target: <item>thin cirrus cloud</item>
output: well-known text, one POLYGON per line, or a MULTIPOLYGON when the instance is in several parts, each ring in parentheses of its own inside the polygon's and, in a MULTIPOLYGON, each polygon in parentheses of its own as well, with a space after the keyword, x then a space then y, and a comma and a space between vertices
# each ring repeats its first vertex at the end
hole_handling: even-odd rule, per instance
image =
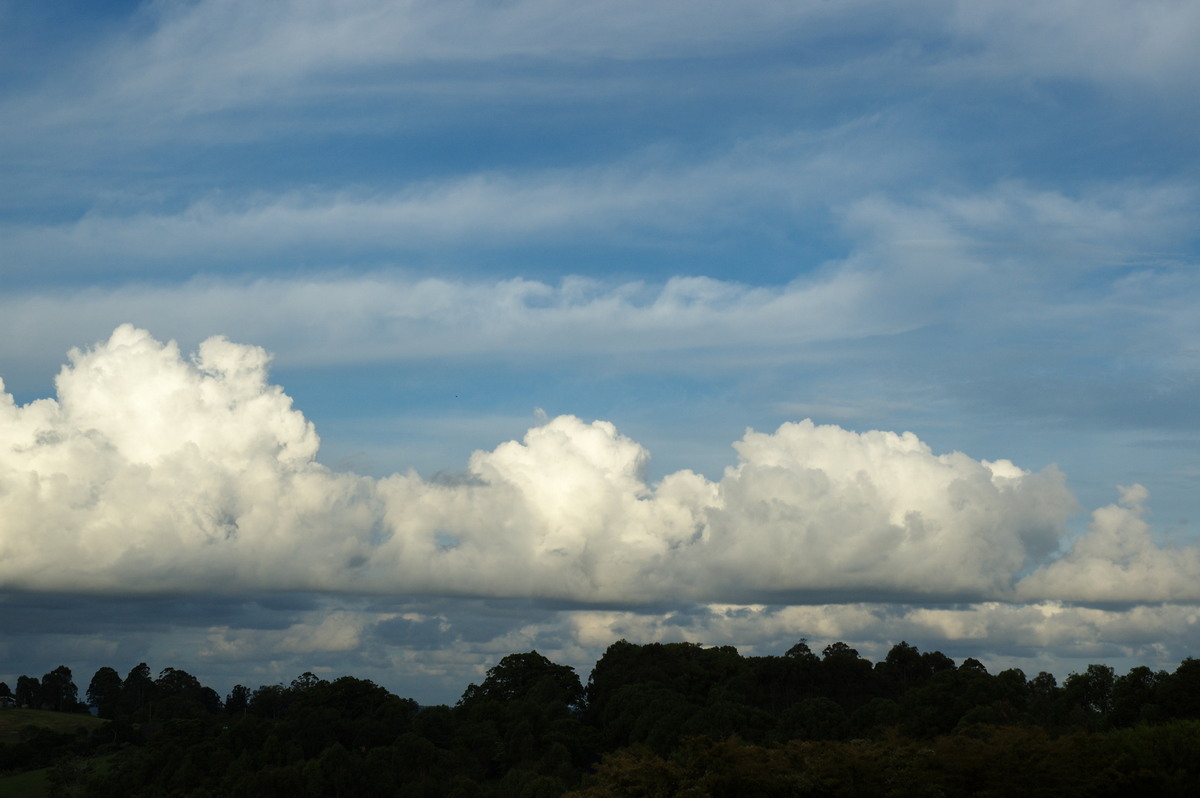
MULTIPOLYGON (((3 231, 12 264, 37 263, 43 268, 78 273, 118 260, 122 270, 155 274, 191 269, 199 262, 242 266, 253 257, 295 255, 316 250, 360 257, 383 251, 400 252, 421 247, 459 250, 485 246, 515 246, 535 240, 541 245, 580 236, 610 246, 615 235, 626 244, 649 246, 657 239, 710 238, 715 232, 765 224, 751 218, 767 208, 792 202, 796 213, 847 195, 846 181, 833 178, 841 160, 770 166, 767 152, 666 171, 637 172, 631 168, 587 170, 516 179, 495 175, 479 175, 384 196, 310 193, 240 202, 200 200, 179 213, 91 214, 70 223, 12 226, 3 231)), ((1069 255, 1095 266, 1165 260, 1192 234, 1187 224, 1197 207, 1194 191, 1183 185, 1105 186, 1075 196, 1009 183, 971 194, 937 194, 905 200, 876 193, 835 207, 834 216, 848 242, 862 253, 881 246, 916 245, 938 250, 984 248, 999 240, 1024 255, 1069 255)), ((796 223, 789 217, 765 222, 767 227, 796 223)), ((987 261, 1003 261, 1008 252, 990 252, 987 261)))
POLYGON ((823 214, 822 205, 851 195, 855 187, 911 172, 919 158, 900 148, 894 156, 873 159, 869 176, 861 165, 865 153, 878 147, 879 130, 868 123, 843 125, 815 134, 757 139, 691 163, 669 152, 648 151, 601 165, 559 169, 478 172, 407 183, 394 189, 314 186, 278 193, 229 190, 189 201, 185 207, 141 207, 133 213, 118 202, 66 221, 10 223, 0 227, 11 265, 37 265, 41 274, 107 274, 119 263, 118 274, 168 275, 198 268, 236 271, 264 261, 310 262, 316 252, 326 259, 403 258, 403 253, 545 246, 585 240, 598 247, 633 246, 652 252, 670 243, 700 255, 722 232, 750 228, 783 228, 803 213, 823 214))
POLYGON ((1164 88, 1184 88, 1186 70, 1195 68, 1197 55, 1187 44, 1186 30, 1200 23, 1200 12, 1192 4, 1169 2, 1139 3, 1126 0, 1108 0, 1097 4, 1074 1, 1016 8, 1002 2, 955 2, 946 27, 964 40, 978 43, 977 62, 986 71, 1014 72, 1157 86, 1164 88), (1087 22, 1079 24, 1083 14, 1087 22))
POLYGON ((708 278, 673 278, 660 285, 567 278, 555 285, 535 280, 466 281, 383 273, 358 276, 329 275, 306 278, 262 278, 249 283, 231 280, 196 280, 182 286, 127 286, 111 290, 92 289, 84 295, 19 295, 1 299, 0 329, 8 341, 28 340, 40 343, 0 348, 10 363, 27 363, 23 372, 54 356, 50 346, 71 336, 105 335, 115 319, 131 317, 153 321, 199 340, 215 325, 235 335, 268 341, 285 365, 297 366, 379 362, 425 362, 442 358, 470 359, 482 357, 537 363, 563 358, 647 355, 647 368, 681 371, 736 366, 727 353, 747 344, 761 347, 760 357, 785 361, 804 356, 794 348, 800 343, 888 333, 916 323, 910 319, 866 312, 865 282, 853 276, 797 282, 785 287, 763 288, 708 278), (73 317, 71 325, 49 324, 47 319, 73 317))
POLYGON ((94 348, 74 351, 57 379, 57 398, 3 406, 2 583, 7 590, 129 592, 303 590, 630 603, 682 600, 702 602, 811 601, 823 596, 876 594, 906 600, 980 600, 1195 601, 1197 555, 1189 546, 1168 554, 1154 545, 1137 516, 1146 491, 1129 487, 1121 505, 1097 510, 1091 527, 1062 559, 1052 559, 1077 503, 1054 468, 1032 474, 1007 461, 979 461, 960 453, 937 455, 914 436, 789 422, 772 433, 749 432, 736 446, 739 460, 716 482, 684 469, 650 486, 644 478, 648 452, 607 423, 560 416, 508 443, 471 455, 464 478, 450 483, 425 480, 412 472, 376 479, 331 471, 317 463, 317 433, 280 387, 268 384, 264 350, 213 337, 192 358, 128 325, 94 348))
MULTIPOLYGON (((67 67, 55 66, 62 79, 18 98, 12 107, 40 135, 72 138, 82 121, 91 123, 90 134, 116 145, 160 141, 175 134, 191 138, 188 122, 214 115, 249 113, 254 122, 204 128, 206 140, 251 140, 280 127, 260 111, 310 112, 312 105, 362 97, 444 108, 469 98, 485 100, 494 93, 497 70, 512 75, 505 89, 535 101, 570 98, 581 89, 593 94, 597 82, 529 72, 523 65, 633 61, 652 64, 658 60, 739 51, 761 42, 779 40, 782 29, 797 30, 805 20, 825 15, 823 5, 756 4, 735 13, 718 3, 683 15, 667 4, 592 3, 572 4, 525 2, 510 4, 358 1, 329 7, 300 2, 251 7, 219 0, 196 3, 150 4, 137 14, 138 32, 115 36, 77 54, 67 54, 67 67)), ((640 81, 622 80, 619 91, 637 91, 640 81)))
MULTIPOLYGON (((1174 2, 1059 3, 1027 8, 1000 2, 925 2, 899 9, 884 3, 743 3, 735 10, 723 3, 705 3, 682 15, 670 4, 612 2, 564 3, 541 0, 501 4, 356 1, 332 7, 296 2, 251 7, 223 0, 196 3, 154 4, 141 12, 149 33, 139 38, 122 37, 90 54, 91 68, 118 77, 99 94, 109 105, 128 109, 131 103, 187 115, 266 101, 294 100, 297 92, 323 97, 335 91, 342 76, 378 69, 442 63, 504 63, 505 59, 576 61, 583 59, 654 60, 757 50, 772 42, 799 40, 811 60, 828 31, 854 30, 864 38, 902 30, 915 42, 943 42, 942 47, 902 51, 913 63, 959 75, 1009 74, 1015 69, 1028 76, 1079 77, 1095 80, 1169 81, 1195 63, 1195 52, 1184 32, 1194 27, 1196 9, 1174 2), (1077 24, 1085 10, 1088 24, 1077 24)), ((815 60, 859 61, 872 73, 881 67, 852 47, 815 60)))
MULTIPOLYGON (((294 142, 300 129, 318 135, 424 129, 457 115, 466 126, 498 95, 509 105, 557 107, 584 99, 602 106, 638 95, 675 102, 695 94, 696 85, 680 76, 706 68, 703 96, 730 99, 742 96, 748 75, 815 98, 825 96, 826 109, 815 124, 835 127, 852 106, 861 118, 902 111, 903 104, 858 101, 910 90, 914 75, 943 93, 977 96, 980 83, 1005 90, 1015 81, 1078 81, 1110 91, 1140 90, 1177 116, 1188 103, 1186 76, 1195 72, 1196 54, 1183 32, 1193 28, 1195 12, 1185 4, 1111 2, 1018 8, 1006 3, 929 2, 898 8, 886 3, 742 3, 734 10, 719 2, 681 12, 666 3, 386 3, 367 0, 330 7, 294 2, 256 6, 212 0, 195 3, 147 4, 128 32, 62 53, 28 92, 12 92, 0 104, 5 147, 29 197, 47 184, 42 164, 69 165, 89 176, 101 151, 132 157, 126 177, 142 171, 147 148, 170 142, 169 150, 150 150, 150 161, 175 160, 179 144, 205 154, 215 143, 294 142), (729 81, 731 67, 743 79, 729 81)), ((814 116, 803 113, 790 126, 813 128, 814 116)), ((895 142, 873 148, 871 162, 890 150, 895 142)), ((73 180, 52 189, 71 192, 73 180)), ((163 189, 152 182, 146 194, 163 189)), ((204 185, 203 170, 192 177, 204 185)))
POLYGON ((332 8, 298 1, 253 8, 220 0, 192 4, 156 4, 141 12, 151 32, 142 38, 120 39, 90 56, 119 78, 103 94, 123 105, 130 100, 161 101, 172 110, 194 113, 259 101, 282 87, 287 97, 299 90, 317 93, 336 87, 340 73, 426 63, 487 63, 508 58, 576 60, 582 58, 647 59, 737 50, 829 15, 826 4, 751 3, 736 12, 717 2, 681 15, 670 5, 617 2, 570 4, 539 1, 497 4, 474 2, 387 2, 359 0, 332 8))
MULTIPOLYGON (((8 362, 50 362, 77 341, 95 339, 130 317, 196 344, 214 329, 269 345, 284 364, 388 361, 507 352, 525 356, 570 350, 585 353, 708 351, 704 363, 719 369, 720 354, 740 344, 761 346, 757 357, 796 359, 815 354, 796 345, 888 335, 949 322, 958 326, 961 338, 986 348, 995 335, 1077 339, 1078 345, 1125 353, 1170 374, 1187 368, 1196 326, 1189 299, 1197 290, 1185 256, 1196 202, 1190 191, 1178 185, 1101 187, 1075 196, 1005 182, 988 192, 931 194, 905 202, 877 195, 850 203, 839 213, 849 252, 782 285, 751 286, 732 279, 676 276, 641 283, 568 277, 557 280, 430 277, 396 271, 243 277, 195 276, 183 284, 134 282, 108 287, 10 290, 1 298, 4 341, 46 342, 5 347, 8 362), (1086 342, 1083 329, 1103 343, 1086 342)), ((242 212, 209 206, 175 216, 87 219, 67 226, 9 229, 10 260, 55 261, 74 271, 115 261, 150 274, 226 251, 240 258, 279 256, 317 245, 375 250, 396 239, 431 246, 464 246, 448 232, 456 229, 487 247, 526 224, 543 227, 538 234, 595 235, 653 204, 616 189, 545 216, 539 211, 570 191, 562 187, 508 193, 509 221, 489 232, 489 219, 502 218, 505 192, 496 187, 460 218, 458 202, 412 198, 399 202, 301 206, 288 202, 242 212)), ((685 180, 655 190, 658 198, 682 196, 693 183, 685 180)), ((692 358, 655 360, 661 369, 691 368, 692 358)), ((689 201, 716 213, 716 191, 707 199, 689 201)))
MULTIPOLYGON (((234 260, 242 263, 255 253, 286 252, 315 247, 332 252, 402 250, 415 247, 519 242, 533 235, 597 234, 634 221, 652 208, 669 211, 653 225, 670 230, 672 216, 690 218, 689 227, 699 223, 693 216, 713 214, 716 196, 729 186, 730 172, 714 181, 698 175, 662 177, 627 174, 610 177, 597 174, 513 180, 498 176, 476 176, 437 186, 415 187, 401 194, 378 197, 310 193, 237 203, 198 201, 180 213, 125 216, 90 215, 72 223, 11 230, 8 235, 13 261, 59 262, 72 271, 123 257, 127 266, 150 262, 154 271, 194 267, 196 260, 234 260)), ((743 174, 734 193, 749 194, 751 176, 743 174)))

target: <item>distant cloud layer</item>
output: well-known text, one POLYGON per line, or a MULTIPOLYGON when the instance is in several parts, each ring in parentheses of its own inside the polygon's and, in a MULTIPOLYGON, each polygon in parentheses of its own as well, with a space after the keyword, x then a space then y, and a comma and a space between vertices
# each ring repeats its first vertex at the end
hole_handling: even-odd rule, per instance
POLYGON ((785 424, 773 433, 748 432, 735 446, 739 460, 716 482, 685 469, 646 484, 647 451, 606 422, 560 416, 493 450, 475 452, 461 476, 431 481, 411 472, 378 479, 331 471, 316 461, 319 442, 313 426, 267 376, 268 354, 260 348, 211 337, 191 357, 126 324, 94 348, 73 351, 57 379, 57 396, 18 407, 6 393, 0 402, 0 588, 123 594, 305 590, 346 593, 558 599, 582 604, 662 602, 813 604, 877 597, 889 601, 1192 601, 1200 599, 1200 554, 1193 546, 1170 552, 1157 547, 1140 517, 1145 490, 1125 488, 1121 504, 1097 510, 1087 534, 1068 544, 1066 523, 1077 503, 1055 468, 1032 474, 1007 461, 979 461, 959 452, 937 455, 911 433, 855 432, 805 421, 785 424))

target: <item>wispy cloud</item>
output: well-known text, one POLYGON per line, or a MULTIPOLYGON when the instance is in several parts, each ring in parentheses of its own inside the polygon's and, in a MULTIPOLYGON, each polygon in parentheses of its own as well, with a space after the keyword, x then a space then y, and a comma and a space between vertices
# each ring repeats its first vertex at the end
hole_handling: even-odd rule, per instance
POLYGON ((817 65, 862 63, 873 74, 900 58, 910 66, 945 64, 947 74, 984 76, 1138 81, 1170 86, 1186 75, 1197 59, 1185 32, 1195 26, 1196 11, 1185 3, 1112 0, 1101 3, 1060 2, 1027 8, 1000 2, 925 2, 899 8, 876 2, 746 2, 733 9, 726 4, 705 2, 683 9, 669 3, 523 1, 513 3, 356 1, 329 6, 297 1, 251 7, 225 0, 193 3, 155 3, 138 10, 136 30, 84 55, 90 79, 79 77, 77 88, 94 94, 92 113, 101 105, 153 121, 263 103, 290 104, 301 98, 329 102, 347 87, 346 77, 354 75, 357 89, 372 88, 371 74, 388 68, 373 85, 375 96, 396 92, 398 83, 418 83, 436 76, 402 70, 441 64, 509 64, 518 77, 522 63, 550 60, 569 64, 598 59, 653 61, 755 52, 786 41, 817 65), (870 42, 888 35, 900 39, 889 63, 875 63, 879 48, 827 47, 823 38, 851 31, 870 42))
POLYGON ((633 247, 652 252, 670 248, 696 257, 734 231, 756 230, 775 237, 796 224, 801 214, 825 217, 828 206, 850 201, 868 185, 878 186, 917 169, 921 156, 902 149, 889 158, 873 158, 869 171, 862 167, 864 157, 880 145, 879 123, 864 120, 819 131, 752 139, 697 161, 665 148, 652 148, 603 164, 539 170, 499 170, 406 181, 394 188, 313 186, 281 192, 217 192, 178 203, 141 202, 132 210, 120 201, 64 222, 10 222, 0 228, 7 252, 5 271, 37 267, 44 279, 57 275, 172 277, 197 271, 228 272, 283 264, 372 260, 395 263, 415 253, 452 252, 588 243, 598 248, 633 247))
MULTIPOLYGON (((105 288, 11 290, 0 299, 8 362, 50 361, 75 341, 97 338, 129 318, 195 344, 214 329, 269 345, 283 364, 386 361, 491 355, 522 358, 703 351, 705 368, 721 368, 722 352, 752 344, 767 362, 811 357, 805 344, 893 335, 924 326, 952 324, 961 343, 990 350, 1001 335, 1010 347, 1050 338, 1157 370, 1151 378, 1190 369, 1198 341, 1192 303, 1199 290, 1188 263, 1196 196, 1177 184, 1146 186, 1108 185, 1075 196, 1006 182, 986 192, 931 193, 906 199, 877 195, 848 203, 837 211, 848 252, 781 285, 752 285, 733 280, 683 275, 636 283, 572 276, 552 282, 523 278, 435 277, 395 269, 249 277, 192 277, 185 282, 146 282, 151 275, 232 258, 243 264, 255 258, 283 259, 314 248, 362 254, 406 247, 489 248, 523 239, 590 238, 599 243, 610 233, 705 239, 704 218, 715 227, 745 225, 763 197, 755 188, 766 161, 740 175, 733 161, 702 170, 643 178, 599 172, 526 182, 482 178, 392 198, 276 198, 251 208, 204 203, 178 215, 90 218, 63 226, 8 229, 10 269, 25 261, 86 273, 120 262, 142 277, 105 288), (649 226, 636 220, 653 207, 669 209, 649 226)), ((655 369, 692 369, 693 360, 654 360, 655 369)), ((774 176, 761 184, 784 197, 789 180, 774 176)), ((1039 343, 1040 358, 1053 353, 1039 343)))
POLYGON ((916 321, 872 315, 864 297, 865 283, 853 276, 815 279, 767 289, 702 277, 679 277, 658 285, 639 283, 612 284, 581 278, 568 278, 555 285, 523 279, 474 282, 414 277, 398 272, 359 276, 314 276, 307 279, 197 280, 178 287, 131 286, 110 291, 92 290, 81 296, 16 296, 0 302, 5 311, 0 327, 10 341, 39 341, 1 350, 9 362, 54 357, 50 348, 74 331, 93 336, 123 317, 162 325, 183 338, 202 339, 205 328, 220 327, 237 336, 268 341, 288 366, 494 357, 529 364, 563 358, 667 355, 670 363, 654 356, 643 367, 686 371, 736 365, 728 353, 750 343, 763 348, 759 359, 792 360, 806 355, 795 347, 815 342, 890 333, 916 321), (53 323, 68 308, 81 307, 70 326, 53 323))
POLYGON ((1010 76, 1069 78, 1180 90, 1189 82, 1185 75, 1197 66, 1197 53, 1188 45, 1186 31, 1200 23, 1200 11, 1190 4, 1164 1, 1147 3, 1113 0, 1096 3, 1071 0, 1019 7, 1001 2, 955 2, 947 19, 947 29, 966 42, 975 44, 972 60, 990 70, 1010 76))

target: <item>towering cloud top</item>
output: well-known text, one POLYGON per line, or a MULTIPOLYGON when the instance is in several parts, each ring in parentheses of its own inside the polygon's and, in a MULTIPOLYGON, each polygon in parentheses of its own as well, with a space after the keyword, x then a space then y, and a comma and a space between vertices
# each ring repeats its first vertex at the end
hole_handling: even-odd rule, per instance
POLYGON ((296 467, 313 460, 320 444, 313 429, 278 386, 267 385, 268 354, 261 348, 234 344, 222 337, 206 339, 190 362, 183 360, 175 343, 160 344, 145 331, 122 324, 105 343, 86 351, 74 350, 56 380, 59 414, 52 423, 66 436, 85 434, 101 437, 130 462, 153 466, 191 446, 207 459, 250 464, 272 450, 279 462, 296 467))

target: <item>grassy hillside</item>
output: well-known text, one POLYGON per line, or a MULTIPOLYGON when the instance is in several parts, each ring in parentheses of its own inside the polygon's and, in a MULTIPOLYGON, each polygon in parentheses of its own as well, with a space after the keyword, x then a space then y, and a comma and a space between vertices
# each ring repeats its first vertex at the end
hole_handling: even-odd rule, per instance
POLYGON ((45 728, 58 732, 72 732, 80 728, 90 729, 108 722, 85 714, 65 713, 27 709, 0 709, 0 744, 19 741, 20 731, 28 726, 45 728))
POLYGON ((50 785, 48 778, 49 768, 0 777, 0 794, 8 798, 44 798, 49 795, 50 785))

